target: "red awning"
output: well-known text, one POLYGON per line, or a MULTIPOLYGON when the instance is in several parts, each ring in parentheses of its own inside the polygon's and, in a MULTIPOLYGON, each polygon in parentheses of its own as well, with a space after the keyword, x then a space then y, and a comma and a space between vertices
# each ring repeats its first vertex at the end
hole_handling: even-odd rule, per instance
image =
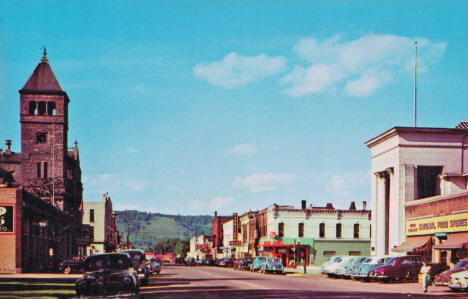
POLYGON ((291 244, 277 243, 267 243, 260 246, 263 247, 292 247, 295 246, 291 244))
POLYGON ((457 233, 449 234, 447 235, 447 239, 444 243, 436 245, 435 249, 445 250, 450 249, 459 249, 464 248, 462 247, 468 248, 468 232, 463 232, 465 233, 457 233))
POLYGON ((432 245, 432 236, 428 235, 430 236, 421 236, 407 237, 407 239, 400 245, 392 249, 392 252, 419 252, 424 251, 432 245))

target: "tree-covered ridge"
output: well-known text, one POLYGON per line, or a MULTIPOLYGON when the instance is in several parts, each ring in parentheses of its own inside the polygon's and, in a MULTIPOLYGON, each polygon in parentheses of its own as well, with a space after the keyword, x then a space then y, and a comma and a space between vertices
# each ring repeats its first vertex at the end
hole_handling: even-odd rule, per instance
POLYGON ((199 234, 204 233, 211 236, 211 226, 212 216, 205 215, 195 216, 169 215, 154 213, 142 212, 134 210, 128 210, 124 211, 116 211, 116 225, 120 235, 121 241, 125 242, 128 234, 130 242, 136 247, 146 249, 153 249, 158 241, 166 238, 173 239, 179 239, 188 238, 195 234, 199 234))

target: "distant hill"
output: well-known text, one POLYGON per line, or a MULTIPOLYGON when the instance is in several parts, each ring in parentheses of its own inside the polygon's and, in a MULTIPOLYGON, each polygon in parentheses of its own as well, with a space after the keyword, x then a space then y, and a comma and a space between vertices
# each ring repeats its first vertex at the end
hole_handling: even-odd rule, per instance
POLYGON ((166 238, 188 238, 195 234, 205 233, 207 235, 211 235, 212 216, 205 215, 197 216, 167 215, 156 213, 150 213, 130 210, 124 211, 116 211, 116 225, 122 241, 126 240, 128 230, 130 237, 130 241, 135 247, 144 249, 153 248, 158 240, 166 238))

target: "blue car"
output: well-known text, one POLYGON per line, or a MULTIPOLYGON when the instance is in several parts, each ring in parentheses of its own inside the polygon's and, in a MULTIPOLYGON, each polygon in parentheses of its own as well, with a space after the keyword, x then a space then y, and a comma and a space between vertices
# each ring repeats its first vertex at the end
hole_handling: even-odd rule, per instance
POLYGON ((385 264, 390 258, 391 257, 385 256, 374 256, 370 257, 360 264, 360 266, 355 268, 353 271, 352 277, 356 280, 370 281, 370 272, 379 266, 381 266, 385 264))
POLYGON ((275 257, 268 257, 266 263, 262 265, 260 271, 264 273, 274 273, 279 274, 283 273, 283 267, 282 262, 279 258, 275 257))
POLYGON ((250 270, 253 271, 257 271, 261 270, 261 269, 266 267, 267 259, 266 257, 262 256, 256 256, 253 261, 250 265, 250 270))
POLYGON ((320 272, 323 274, 327 274, 329 269, 329 266, 335 263, 339 259, 343 257, 344 256, 331 256, 333 257, 329 257, 322 265, 320 269, 320 272))

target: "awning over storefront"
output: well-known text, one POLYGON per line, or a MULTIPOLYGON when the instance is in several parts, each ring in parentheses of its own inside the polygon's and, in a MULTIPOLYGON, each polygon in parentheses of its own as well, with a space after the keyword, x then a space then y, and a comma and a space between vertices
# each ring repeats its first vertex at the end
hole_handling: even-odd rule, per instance
POLYGON ((446 250, 451 249, 455 249, 468 248, 468 232, 464 232, 466 233, 447 234, 447 239, 444 243, 436 245, 434 249, 446 250))
POLYGON ((407 238, 401 245, 396 247, 392 249, 392 252, 420 252, 424 251, 429 248, 432 244, 432 236, 428 235, 430 236, 421 236, 407 237, 407 238))

